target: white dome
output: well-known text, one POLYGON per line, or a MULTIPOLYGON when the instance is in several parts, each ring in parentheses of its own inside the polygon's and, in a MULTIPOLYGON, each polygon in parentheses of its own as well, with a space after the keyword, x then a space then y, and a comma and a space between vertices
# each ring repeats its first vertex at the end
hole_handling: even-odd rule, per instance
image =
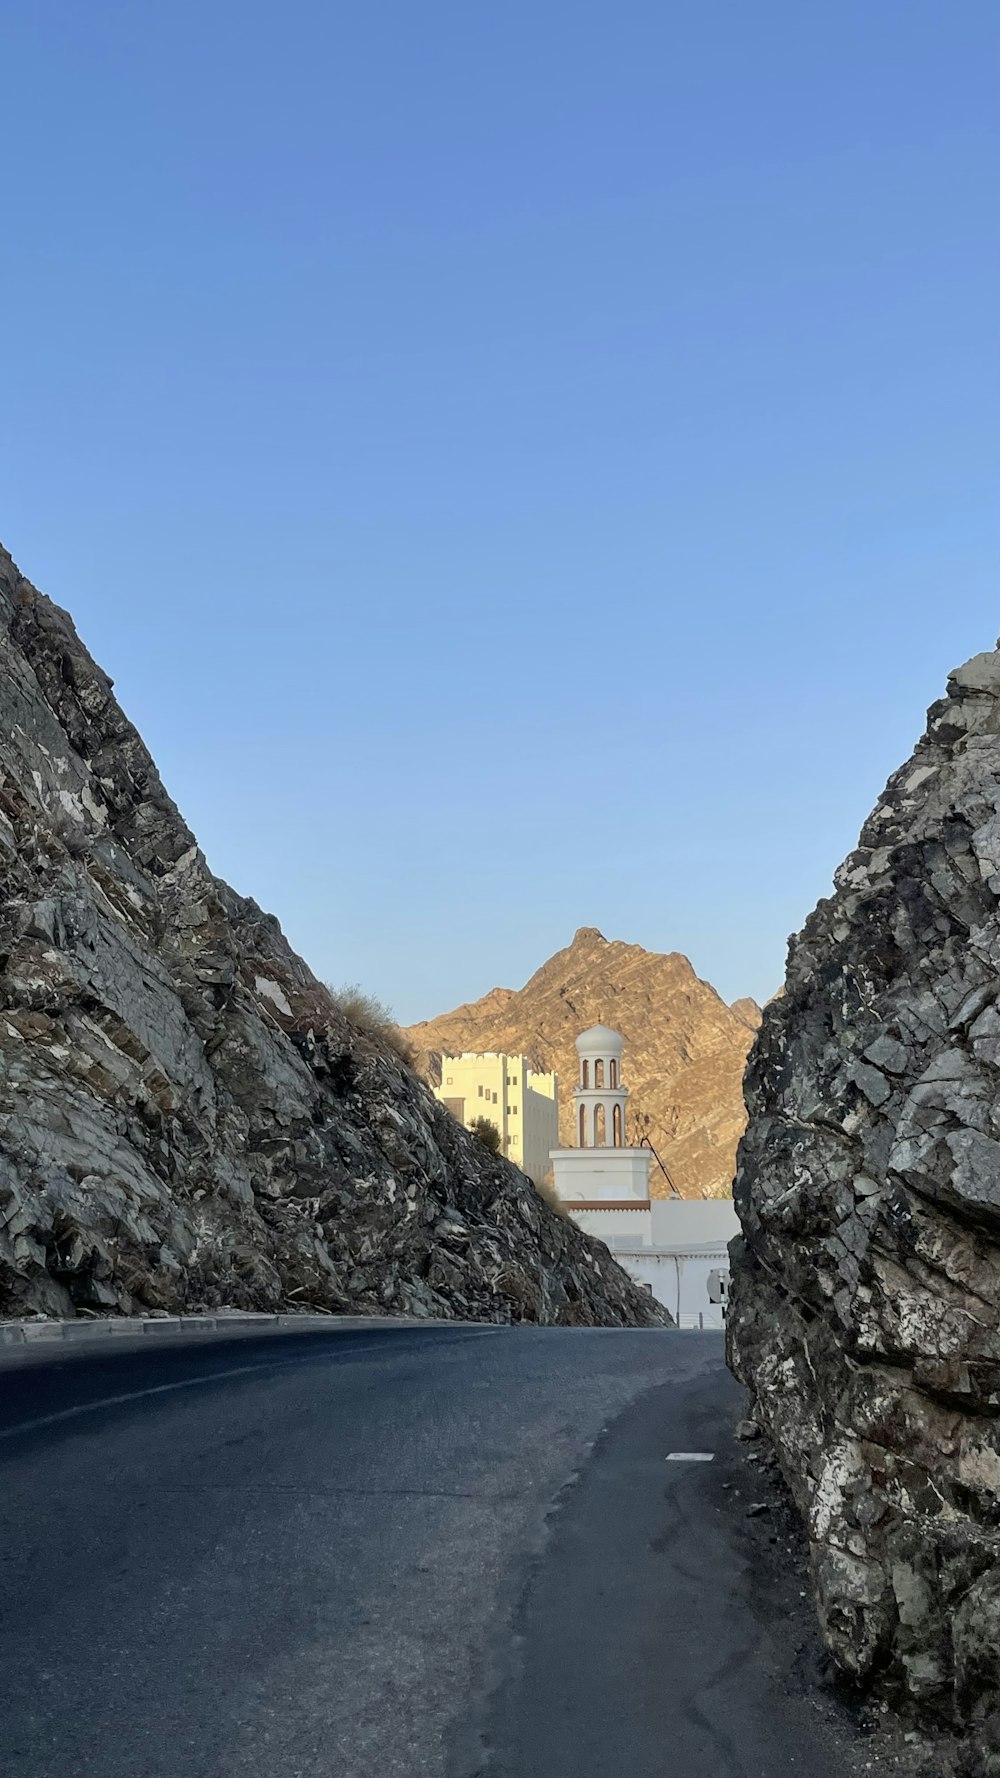
POLYGON ((620 1055, 623 1047, 622 1035, 603 1025, 595 1025, 579 1035, 576 1040, 576 1047, 579 1055, 620 1055))

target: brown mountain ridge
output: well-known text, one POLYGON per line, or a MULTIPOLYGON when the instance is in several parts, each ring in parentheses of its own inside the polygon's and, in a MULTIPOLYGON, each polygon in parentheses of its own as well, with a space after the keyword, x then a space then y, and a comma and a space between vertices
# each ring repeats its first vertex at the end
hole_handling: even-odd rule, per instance
MULTIPOLYGON (((579 928, 571 944, 548 959, 520 991, 496 987, 480 999, 406 1029, 421 1071, 434 1084, 439 1083, 441 1054, 493 1050, 527 1055, 534 1068, 557 1070, 560 1083, 560 1140, 573 1144, 572 1090, 576 1079, 575 1036, 590 1025, 603 1021, 622 1033, 626 1043, 622 1073, 630 1092, 627 1138, 632 1142, 649 1139, 682 1197, 722 1197, 731 1190, 737 1144, 745 1123, 742 1089, 743 1070, 761 1015, 755 1002, 745 997, 729 1007, 681 953, 655 954, 638 945, 607 939, 595 928, 579 928)), ((662 1171, 654 1165, 650 1184, 654 1195, 669 1196, 670 1186, 662 1171)))

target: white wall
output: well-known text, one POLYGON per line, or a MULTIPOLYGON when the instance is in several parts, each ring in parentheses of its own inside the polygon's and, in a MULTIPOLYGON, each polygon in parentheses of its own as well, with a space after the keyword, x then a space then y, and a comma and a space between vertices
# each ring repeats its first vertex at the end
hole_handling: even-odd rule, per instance
POLYGON ((728 1256, 723 1249, 715 1249, 709 1254, 668 1253, 658 1249, 648 1249, 616 1241, 608 1243, 617 1261, 638 1282, 649 1285, 656 1300, 664 1304, 680 1326, 723 1327, 722 1305, 711 1303, 708 1292, 710 1274, 714 1271, 728 1272, 728 1256))
POLYGON ((596 1210, 575 1209, 572 1200, 565 1200, 566 1207, 577 1226, 612 1247, 619 1239, 630 1247, 650 1247, 652 1238, 649 1211, 645 1209, 616 1208, 596 1210))
POLYGON ((651 1206, 653 1243, 658 1246, 693 1246, 708 1242, 724 1245, 739 1232, 739 1222, 731 1197, 723 1199, 653 1199, 651 1206))
POLYGON ((520 1090, 522 1124, 520 1157, 513 1141, 516 1132, 514 1119, 510 1124, 512 1142, 508 1149, 509 1157, 522 1167, 538 1185, 547 1178, 550 1167, 550 1152, 559 1139, 558 1120, 558 1077, 554 1074, 543 1075, 523 1068, 523 1058, 517 1058, 522 1067, 520 1090))
POLYGON ((551 1157, 555 1189, 571 1211, 574 1199, 594 1201, 648 1200, 651 1156, 649 1149, 609 1148, 574 1148, 553 1150, 551 1157))
POLYGON ((709 1282, 713 1273, 729 1274, 728 1242, 740 1226, 731 1200, 652 1200, 650 1211, 650 1240, 633 1238, 628 1231, 628 1225, 612 1228, 602 1212, 594 1213, 595 1222, 588 1227, 606 1241, 618 1262, 640 1283, 649 1284, 656 1299, 664 1304, 681 1326, 723 1326, 722 1306, 709 1300, 709 1282))

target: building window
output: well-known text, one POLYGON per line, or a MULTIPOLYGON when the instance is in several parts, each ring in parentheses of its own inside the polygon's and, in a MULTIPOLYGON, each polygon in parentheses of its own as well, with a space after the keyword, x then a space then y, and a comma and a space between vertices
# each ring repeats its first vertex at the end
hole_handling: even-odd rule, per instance
POLYGON ((582 1148, 587 1146, 586 1127, 586 1109, 585 1105, 581 1104, 579 1110, 579 1146, 582 1148))
POLYGON ((518 1112, 518 1108, 517 1105, 511 1105, 509 1108, 509 1116, 516 1116, 518 1112))
POLYGON ((594 1117, 594 1145, 600 1147, 607 1146, 606 1114, 603 1103, 598 1103, 595 1108, 594 1117))
POLYGON ((604 1064, 603 1059, 596 1059, 594 1066, 594 1082, 595 1088, 604 1088, 604 1064))
POLYGON ((482 1085, 478 1085, 478 1095, 481 1099, 484 1095, 484 1090, 482 1085))
POLYGON ((618 1077, 617 1060, 612 1058, 609 1065, 610 1088, 616 1089, 618 1085, 618 1077))
POLYGON ((446 1085, 453 1085, 453 1077, 450 1076, 446 1078, 446 1085))
POLYGON ((498 1102, 498 1096, 496 1092, 492 1092, 492 1102, 495 1106, 498 1102))
POLYGON ((589 1088, 589 1061, 585 1057, 582 1061, 581 1085, 585 1089, 589 1088))
POLYGON ((623 1147, 622 1116, 622 1108, 620 1104, 616 1103, 613 1109, 613 1146, 618 1147, 623 1147))

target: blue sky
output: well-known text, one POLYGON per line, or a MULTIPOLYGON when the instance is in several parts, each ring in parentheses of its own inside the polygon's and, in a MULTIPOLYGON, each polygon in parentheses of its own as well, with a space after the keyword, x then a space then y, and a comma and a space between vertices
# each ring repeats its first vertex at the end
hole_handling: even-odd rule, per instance
POLYGON ((218 872, 271 909, 320 975, 370 986, 407 1022, 526 976, 582 923, 657 950, 682 949, 725 996, 769 994, 782 977, 785 942, 827 887, 887 776, 910 750, 949 669, 1000 631, 998 466, 1000 263, 1000 12, 994 0, 606 0, 286 0, 2 1, 4 104, 0 536, 28 575, 73 613, 218 872))

